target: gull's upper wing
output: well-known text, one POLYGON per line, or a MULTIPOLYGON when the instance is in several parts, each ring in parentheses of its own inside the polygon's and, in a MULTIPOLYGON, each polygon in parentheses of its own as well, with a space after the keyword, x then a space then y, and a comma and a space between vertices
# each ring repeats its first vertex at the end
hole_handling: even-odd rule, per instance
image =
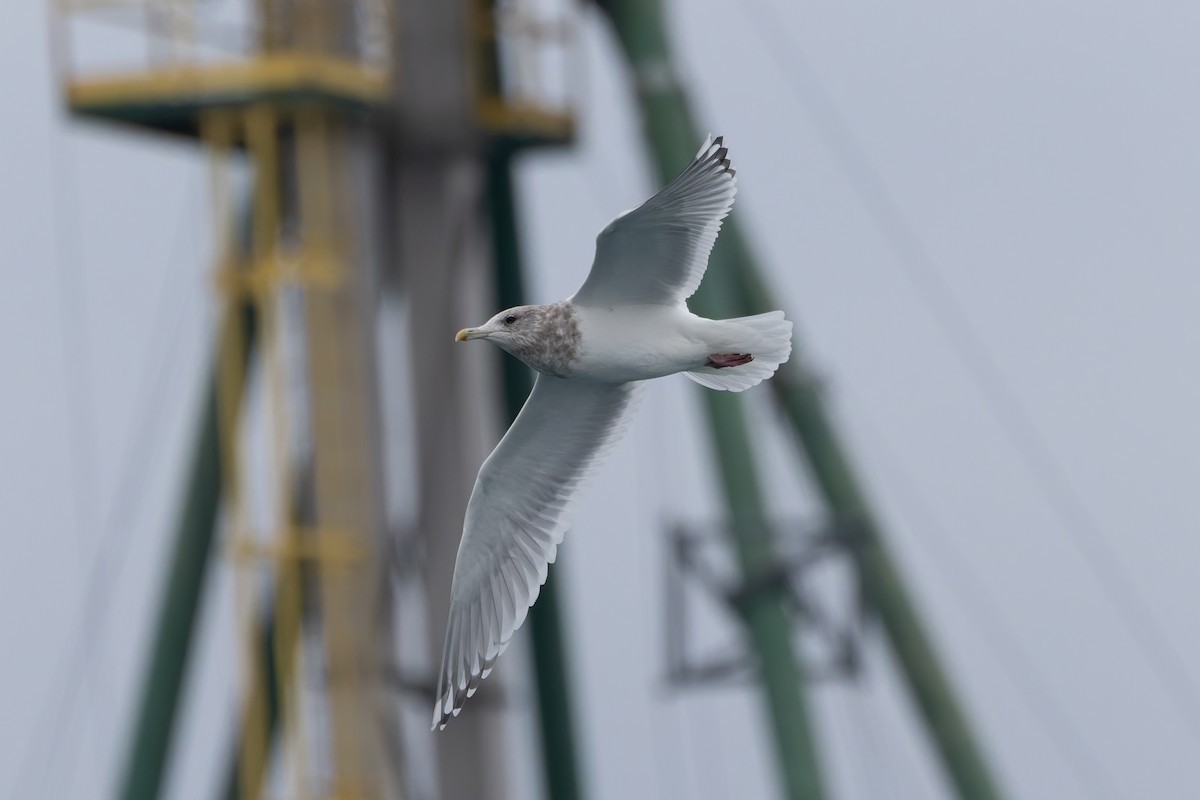
POLYGON ((641 385, 636 383, 613 384, 541 375, 515 422, 480 469, 469 503, 452 581, 450 609, 433 721, 434 727, 444 727, 487 674, 536 599, 571 517, 571 511, 584 483, 626 429, 641 385))
POLYGON ((638 304, 678 304, 693 294, 700 284, 723 220, 731 210, 736 190, 735 171, 730 165, 722 137, 713 141, 707 140, 689 166, 671 183, 639 207, 616 217, 597 237, 596 255, 587 280, 571 300, 578 305, 603 306, 638 304))

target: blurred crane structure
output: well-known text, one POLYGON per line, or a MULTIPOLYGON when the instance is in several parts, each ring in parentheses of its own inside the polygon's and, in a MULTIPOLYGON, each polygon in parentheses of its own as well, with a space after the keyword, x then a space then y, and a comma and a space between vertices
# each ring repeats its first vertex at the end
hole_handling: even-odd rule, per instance
MULTIPOLYGON (((963 800, 998 800, 1000 793, 888 551, 851 465, 831 422, 817 383, 806 369, 804 348, 796 347, 790 360, 769 383, 800 444, 810 473, 838 529, 867 539, 849 545, 868 615, 881 623, 949 779, 963 800)), ((772 721, 783 783, 790 798, 823 797, 803 702, 794 695, 802 667, 791 650, 790 640, 779 632, 788 599, 786 583, 769 577, 779 573, 775 537, 762 517, 761 504, 746 503, 745 497, 757 498, 751 449, 737 407, 738 398, 706 395, 708 411, 722 465, 734 544, 739 552, 746 589, 730 597, 744 618, 760 659, 760 672, 772 721)), ((690 109, 690 101, 674 64, 660 0, 597 0, 611 21, 631 70, 648 146, 663 182, 678 172, 684 163, 685 143, 696 139, 698 131, 690 109)), ((757 269, 754 256, 735 221, 730 220, 713 251, 709 275, 725 275, 724 287, 710 278, 693 299, 694 308, 708 316, 735 316, 778 308, 757 269)))
MULTIPOLYGON (((57 6, 60 66, 67 103, 78 116, 192 137, 211 158, 217 285, 226 308, 209 401, 198 434, 191 479, 120 796, 133 799, 159 795, 212 543, 220 521, 237 566, 245 671, 242 720, 226 795, 254 798, 271 785, 298 797, 371 798, 406 796, 398 704, 385 674, 394 657, 389 534, 386 524, 376 330, 380 296, 401 295, 411 310, 411 352, 442 357, 444 320, 462 317, 459 286, 491 287, 486 195, 489 157, 518 147, 567 143, 574 128, 563 94, 539 95, 529 83, 543 74, 530 43, 560 39, 563 31, 515 8, 498 14, 486 3, 396 3, 374 0, 247 0, 241 2, 78 0, 57 6), (246 464, 247 390, 258 386, 270 467, 253 475, 246 464)), ((438 652, 463 502, 493 429, 442 431, 431 423, 416 426, 414 448, 420 468, 419 530, 440 532, 426 542, 429 643, 417 649, 438 652)), ((497 724, 481 711, 438 739, 438 784, 444 797, 504 797, 506 785, 491 772, 462 770, 463 762, 503 766, 497 724)), ((425 382, 415 401, 422 419, 486 420, 493 390, 474 368, 445 382, 425 382)), ((469 310, 481 312, 492 300, 475 292, 469 310)), ((410 366, 420 375, 439 372, 419 361, 410 366)), ((423 717, 432 699, 417 693, 423 717)))
MULTIPOLYGON (((578 9, 566 1, 492 3, 485 0, 57 0, 55 26, 65 103, 80 117, 193 139, 211 160, 215 284, 224 308, 210 381, 198 424, 185 495, 118 797, 145 800, 161 795, 209 564, 223 548, 235 561, 243 671, 240 722, 222 790, 227 798, 278 796, 332 800, 422 797, 505 799, 510 794, 513 675, 500 668, 468 713, 429 743, 420 744, 433 686, 396 668, 398 652, 416 652, 430 674, 440 647, 462 512, 479 464, 500 432, 501 414, 515 416, 530 385, 527 371, 510 358, 496 376, 490 354, 454 352, 447 320, 476 319, 524 299, 510 159, 523 148, 568 146, 573 139, 570 29, 578 9), (397 480, 385 470, 383 420, 401 416, 384 401, 379 310, 390 303, 407 311, 408 386, 415 419, 406 440, 414 467, 411 547, 399 547, 386 502, 397 480), (423 624, 405 627, 397 623, 395 558, 422 558, 423 624), (419 754, 433 755, 428 787, 412 776, 419 754)), ((887 553, 798 350, 772 384, 840 531, 855 530, 853 561, 870 614, 882 622, 953 785, 964 800, 1000 797, 887 553)), ((785 582, 768 579, 781 569, 738 396, 704 392, 743 587, 730 596, 752 644, 784 797, 807 800, 824 797, 816 741, 807 710, 805 665, 796 650, 785 582)), ((630 64, 658 177, 669 181, 700 140, 672 64, 658 0, 599 1, 630 64)), ((546 793, 555 800, 584 797, 553 579, 530 616, 546 793)), ((694 307, 709 316, 734 316, 773 307, 737 227, 728 226, 694 307)))

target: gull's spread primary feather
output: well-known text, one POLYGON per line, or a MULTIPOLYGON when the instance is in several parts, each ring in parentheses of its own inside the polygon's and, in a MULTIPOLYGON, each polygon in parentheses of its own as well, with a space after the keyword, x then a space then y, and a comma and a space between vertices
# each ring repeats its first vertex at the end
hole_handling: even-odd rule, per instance
POLYGON ((684 301, 699 287, 722 222, 732 208, 737 182, 721 138, 706 141, 688 167, 671 183, 638 208, 616 217, 598 236, 594 263, 582 288, 570 299, 549 305, 516 307, 502 311, 481 327, 459 330, 456 340, 489 339, 539 372, 534 388, 517 418, 480 470, 467 509, 451 587, 451 601, 432 726, 444 727, 488 674, 535 601, 584 484, 625 431, 646 380, 680 372, 708 388, 740 392, 768 378, 791 355, 791 324, 780 311, 731 320, 710 320, 690 314, 684 301))

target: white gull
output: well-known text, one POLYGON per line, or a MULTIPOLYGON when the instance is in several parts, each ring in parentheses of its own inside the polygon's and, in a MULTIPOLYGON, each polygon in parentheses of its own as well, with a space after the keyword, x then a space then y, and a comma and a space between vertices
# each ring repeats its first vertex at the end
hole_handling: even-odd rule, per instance
POLYGON ((626 430, 645 380, 681 372, 707 388, 740 392, 768 378, 790 355, 792 325, 780 311, 729 320, 711 320, 691 314, 684 301, 699 287, 722 222, 732 208, 736 190, 735 174, 720 138, 706 141, 690 165, 674 181, 638 208, 618 216, 597 236, 596 255, 588 278, 573 297, 553 304, 515 307, 501 312, 482 326, 459 331, 456 340, 488 339, 539 372, 533 389, 515 422, 480 469, 467 509, 451 587, 451 601, 432 727, 444 728, 487 675, 536 600, 584 484, 626 430))

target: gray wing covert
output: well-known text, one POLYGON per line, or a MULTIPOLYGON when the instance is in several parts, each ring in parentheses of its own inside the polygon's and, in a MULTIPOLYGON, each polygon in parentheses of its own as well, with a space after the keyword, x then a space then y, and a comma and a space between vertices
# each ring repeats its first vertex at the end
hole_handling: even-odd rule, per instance
POLYGON ((736 172, 731 165, 721 136, 714 141, 707 140, 688 167, 671 183, 639 207, 615 218, 598 236, 594 261, 587 279, 571 301, 579 305, 607 307, 618 305, 658 304, 677 305, 692 295, 699 286, 723 220, 731 210, 736 192, 736 172))

